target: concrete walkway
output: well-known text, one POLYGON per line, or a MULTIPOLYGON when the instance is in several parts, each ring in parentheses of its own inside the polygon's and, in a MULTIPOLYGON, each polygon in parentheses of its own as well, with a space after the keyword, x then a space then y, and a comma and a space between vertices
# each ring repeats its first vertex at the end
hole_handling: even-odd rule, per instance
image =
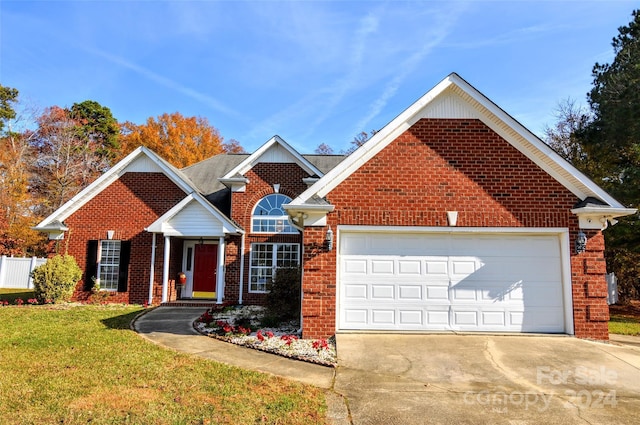
POLYGON ((236 346, 201 335, 193 329, 192 323, 203 311, 202 307, 160 307, 140 316, 133 324, 135 330, 149 340, 173 349, 242 368, 271 374, 326 389, 329 423, 333 425, 494 423, 499 424, 636 424, 640 405, 640 338, 612 335, 610 343, 591 342, 566 336, 415 334, 337 334, 338 369, 328 368, 236 346))
POLYGON ((326 389, 332 388, 336 369, 285 358, 281 356, 241 347, 201 335, 193 328, 192 323, 206 310, 201 307, 159 307, 138 317, 133 326, 136 332, 153 342, 175 350, 238 367, 271 374, 326 389))

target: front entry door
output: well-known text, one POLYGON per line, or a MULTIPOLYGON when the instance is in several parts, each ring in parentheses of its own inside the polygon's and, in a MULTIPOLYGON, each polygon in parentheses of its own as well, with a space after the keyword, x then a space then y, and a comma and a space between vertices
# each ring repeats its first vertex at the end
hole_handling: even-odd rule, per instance
POLYGON ((195 244, 193 283, 193 298, 216 298, 216 292, 218 245, 214 244, 195 244))

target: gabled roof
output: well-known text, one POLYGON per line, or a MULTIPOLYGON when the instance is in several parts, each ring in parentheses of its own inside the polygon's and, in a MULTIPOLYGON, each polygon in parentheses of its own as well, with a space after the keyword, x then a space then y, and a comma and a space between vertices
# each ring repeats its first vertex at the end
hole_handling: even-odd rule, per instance
POLYGON ((472 118, 480 120, 563 185, 580 199, 591 197, 601 200, 612 208, 625 209, 621 204, 560 156, 536 136, 458 75, 453 72, 389 123, 358 149, 289 204, 288 209, 292 211, 298 206, 305 206, 313 196, 324 197, 359 168, 392 142, 421 118, 472 118))
POLYGON ((38 224, 34 229, 45 232, 52 230, 52 226, 57 228, 65 220, 103 190, 127 172, 161 172, 187 194, 197 193, 197 189, 187 176, 148 148, 141 146, 132 152, 105 173, 38 224))
POLYGON ((226 234, 241 234, 245 231, 238 225, 223 214, 212 205, 199 193, 193 192, 160 217, 144 230, 155 233, 162 233, 168 236, 180 236, 184 237, 195 236, 206 237, 223 236, 226 234))
MULTIPOLYGON (((182 173, 198 188, 200 192, 206 196, 226 188, 226 187, 219 179, 228 174, 236 167, 251 156, 250 154, 227 154, 223 153, 209 158, 197 163, 182 169, 182 173)), ((301 156, 324 174, 329 171, 342 161, 347 156, 339 155, 302 154, 301 156)))
POLYGON ((321 176, 325 174, 288 144, 280 137, 275 135, 252 154, 245 158, 242 162, 222 176, 221 180, 233 178, 239 175, 244 175, 256 164, 262 162, 295 162, 310 175, 316 175, 321 176))

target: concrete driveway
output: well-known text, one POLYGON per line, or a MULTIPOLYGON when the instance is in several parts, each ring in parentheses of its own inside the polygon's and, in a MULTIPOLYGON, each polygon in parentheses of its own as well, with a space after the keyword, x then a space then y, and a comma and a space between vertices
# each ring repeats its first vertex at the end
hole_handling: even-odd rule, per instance
POLYGON ((512 336, 439 334, 428 335, 338 334, 337 341, 339 362, 333 390, 345 397, 353 424, 477 424, 482 423, 513 424, 637 424, 640 413, 640 348, 586 341, 564 336, 512 336))

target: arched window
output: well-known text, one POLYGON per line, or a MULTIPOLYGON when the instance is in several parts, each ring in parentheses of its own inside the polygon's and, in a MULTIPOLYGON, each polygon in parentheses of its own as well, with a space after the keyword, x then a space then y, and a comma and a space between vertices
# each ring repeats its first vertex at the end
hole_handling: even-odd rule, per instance
POLYGON ((290 202, 292 198, 279 194, 270 194, 261 199, 254 209, 252 216, 252 232, 257 233, 299 233, 294 227, 290 225, 286 211, 281 206, 290 202))

